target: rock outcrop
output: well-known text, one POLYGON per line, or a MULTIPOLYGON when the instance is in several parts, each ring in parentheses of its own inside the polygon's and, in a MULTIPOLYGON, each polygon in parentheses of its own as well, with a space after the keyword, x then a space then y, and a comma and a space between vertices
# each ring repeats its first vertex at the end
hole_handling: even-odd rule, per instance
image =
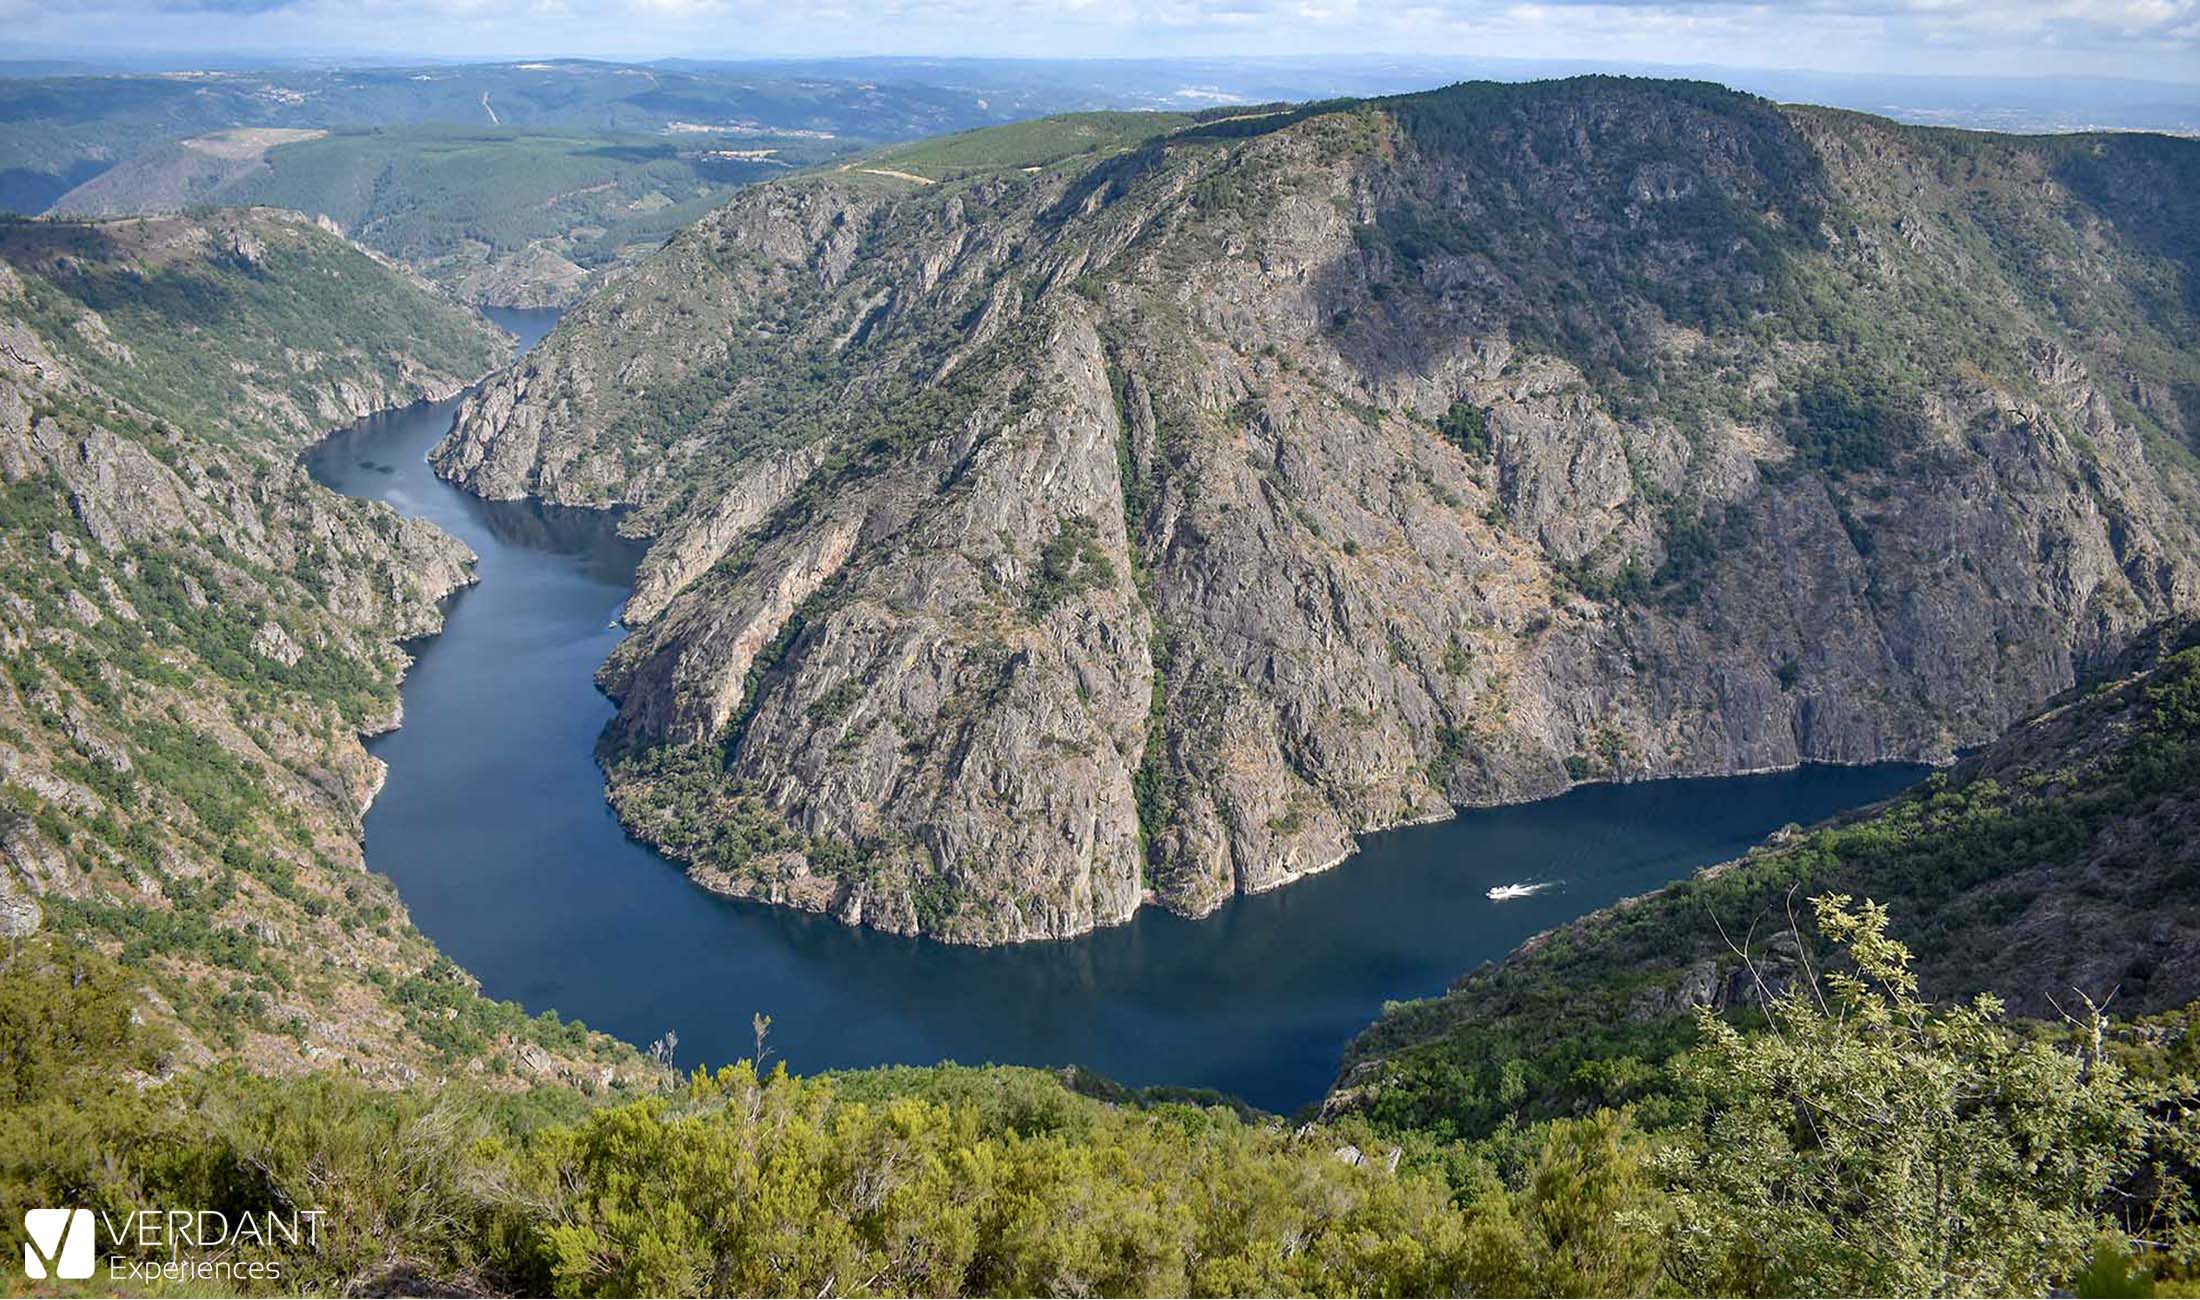
POLYGON ((567 317, 545 346, 471 397, 437 465, 476 493, 634 506, 630 524, 657 537, 628 616, 637 628, 601 676, 621 707, 604 746, 614 804, 712 887, 829 911, 853 922, 977 943, 1067 936, 1123 919, 1146 898, 1191 915, 1336 864, 1364 831, 1607 780, 1950 755, 1993 736, 2159 619, 2200 606, 2200 485, 2194 474, 2190 204, 2200 145, 2145 136, 2034 140, 1925 132, 1851 114, 1783 108, 1697 84, 1581 79, 1212 120, 1120 150, 940 173, 938 185, 862 168, 753 187, 567 317))
MULTIPOLYGON (((359 737, 395 724, 404 640, 440 628, 440 600, 471 579, 472 553, 432 524, 322 489, 295 463, 298 449, 352 411, 450 394, 504 355, 505 341, 475 318, 306 220, 275 212, 228 212, 199 217, 104 223, 0 223, 0 935, 117 953, 145 992, 137 1012, 177 1036, 177 1062, 232 1060, 266 1073, 333 1067, 389 1084, 453 1064, 443 1052, 497 1017, 411 924, 391 882, 363 868, 360 819, 383 774, 359 737)), ((474 1055, 476 1067, 511 1048, 527 1021, 514 1013, 474 1055)), ((564 1056, 586 1055, 587 1044, 562 1033, 564 1056)))

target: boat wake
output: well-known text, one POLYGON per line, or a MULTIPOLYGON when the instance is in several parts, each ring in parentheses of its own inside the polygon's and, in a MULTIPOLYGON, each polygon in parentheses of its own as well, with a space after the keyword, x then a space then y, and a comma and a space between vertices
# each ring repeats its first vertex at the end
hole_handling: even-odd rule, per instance
POLYGON ((1492 887, 1487 892, 1487 896, 1493 901, 1506 901, 1531 896, 1551 887, 1560 882, 1520 882, 1492 887))

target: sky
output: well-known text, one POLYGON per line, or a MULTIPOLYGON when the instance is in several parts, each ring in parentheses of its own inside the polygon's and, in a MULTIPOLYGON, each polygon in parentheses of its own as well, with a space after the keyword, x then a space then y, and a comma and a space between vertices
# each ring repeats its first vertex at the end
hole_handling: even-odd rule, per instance
POLYGON ((614 58, 880 55, 1094 57, 1410 54, 1947 75, 2097 75, 2200 84, 2200 0, 1792 0, 1783 4, 1733 0, 1112 0, 0 0, 0 47, 97 52, 205 51, 469 58, 583 56, 614 58))

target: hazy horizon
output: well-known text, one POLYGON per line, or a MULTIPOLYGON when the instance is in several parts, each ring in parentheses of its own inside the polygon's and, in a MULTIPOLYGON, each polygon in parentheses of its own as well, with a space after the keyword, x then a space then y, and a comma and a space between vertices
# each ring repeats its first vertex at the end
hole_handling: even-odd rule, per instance
POLYGON ((1589 71, 1676 78, 1725 71, 1784 76, 1964 84, 2114 82, 2187 91, 2200 90, 2200 81, 2107 72, 1895 72, 1830 68, 1799 64, 1750 64, 1703 61, 1673 62, 1572 57, 1418 54, 1399 51, 1355 50, 1321 54, 1167 55, 1083 54, 1038 55, 986 54, 955 55, 861 51, 831 54, 700 52, 629 56, 587 51, 520 49, 461 55, 413 50, 279 49, 208 48, 203 50, 116 49, 0 41, 0 66, 31 63, 78 64, 103 72, 216 71, 298 67, 371 68, 597 63, 618 66, 829 66, 838 64, 979 65, 1127 65, 1203 67, 1370 67, 1386 62, 1411 67, 1516 65, 1523 74, 1553 75, 1542 70, 1576 66, 1589 71))
POLYGON ((1579 61, 1649 69, 1711 66, 1795 74, 2067 79, 2081 76, 2200 85, 2200 0, 2020 0, 1996 5, 1940 0, 1814 0, 1789 6, 1714 0, 1524 3, 1434 0, 1388 6, 1349 0, 1149 0, 1126 4, 1008 0, 899 0, 878 4, 807 0, 771 6, 744 0, 96 0, 67 4, 0 0, 11 39, 0 44, 0 57, 28 59, 247 59, 421 62, 588 58, 633 62, 680 58, 721 62, 907 58, 1208 60, 1343 59, 1579 61))

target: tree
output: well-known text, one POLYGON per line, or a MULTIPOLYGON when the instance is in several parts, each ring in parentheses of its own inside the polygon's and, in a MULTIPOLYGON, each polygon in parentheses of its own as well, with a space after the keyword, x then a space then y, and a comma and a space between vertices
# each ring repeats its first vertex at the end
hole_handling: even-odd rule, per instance
POLYGON ((1698 1138, 1664 1156, 1677 1214, 1666 1263, 1680 1289, 1696 1294, 2038 1294, 2084 1269, 2098 1239, 2117 1230, 2103 1203, 2113 1183, 2142 1162, 2150 1126, 2122 1067, 2097 1053, 2007 1032, 1993 996, 1939 1010, 1920 1000, 1907 949, 1886 935, 1886 909, 1835 895, 1815 900, 1819 928, 1845 950, 1855 969, 1827 974, 1824 993, 1809 985, 1768 1001, 1768 1029, 1748 1035, 1706 1012, 1701 1050, 1680 1066, 1705 1101, 1698 1138))
MULTIPOLYGON (((1668 1204, 1653 1172, 1650 1145, 1625 1112, 1601 1109, 1585 1119, 1553 1121, 1532 1139, 1532 1162, 1521 1187, 1510 1196, 1507 1217, 1517 1228, 1517 1272, 1505 1292, 1559 1296, 1649 1295, 1659 1275, 1668 1204)), ((1467 1281, 1485 1292, 1502 1256, 1482 1251, 1467 1281)), ((1475 1224, 1486 1241, 1488 1220, 1475 1224)))

